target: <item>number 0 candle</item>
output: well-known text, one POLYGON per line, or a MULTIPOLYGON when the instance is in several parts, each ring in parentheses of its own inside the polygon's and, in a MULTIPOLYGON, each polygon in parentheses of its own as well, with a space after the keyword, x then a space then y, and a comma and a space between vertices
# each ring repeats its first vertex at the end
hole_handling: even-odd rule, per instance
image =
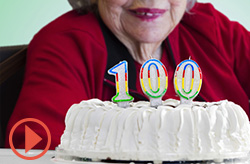
POLYGON ((155 59, 150 59, 143 64, 140 71, 140 81, 141 87, 145 95, 146 95, 149 97, 151 106, 153 106, 155 107, 162 104, 162 96, 166 93, 168 85, 168 80, 167 71, 165 67, 159 60, 155 59))
POLYGON ((177 67, 175 71, 174 82, 175 89, 176 93, 180 96, 181 102, 182 103, 190 104, 192 101, 198 94, 201 88, 202 82, 202 73, 200 68, 198 64, 194 61, 189 59, 190 60, 185 60, 180 63, 177 67))
POLYGON ((121 62, 110 69, 108 71, 109 74, 114 75, 115 75, 116 83, 116 94, 112 99, 112 101, 118 103, 118 106, 124 108, 129 106, 129 101, 132 101, 133 99, 133 97, 129 95, 128 88, 128 76, 127 61, 123 61, 121 62))

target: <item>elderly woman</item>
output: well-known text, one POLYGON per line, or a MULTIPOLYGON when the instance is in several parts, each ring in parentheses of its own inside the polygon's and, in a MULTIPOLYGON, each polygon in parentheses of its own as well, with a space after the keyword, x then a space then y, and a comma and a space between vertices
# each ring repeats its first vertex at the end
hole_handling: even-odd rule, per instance
MULTIPOLYGON (((123 60, 127 60, 129 64, 129 85, 130 93, 136 100, 146 100, 140 86, 138 75, 142 63, 151 58, 159 59, 166 66, 170 80, 168 90, 162 99, 177 98, 172 81, 176 65, 183 60, 190 57, 200 65, 204 75, 202 89, 196 100, 201 101, 215 101, 226 99, 233 101, 243 107, 249 116, 249 107, 250 87, 249 83, 250 57, 250 33, 236 22, 232 22, 210 4, 197 3, 193 0, 74 0, 70 0, 70 4, 76 9, 63 15, 46 26, 39 33, 35 35, 28 49, 26 73, 23 88, 8 127, 7 137, 11 128, 18 120, 29 117, 36 118, 44 122, 49 128, 52 134, 52 143, 50 148, 54 149, 58 144, 64 129, 64 118, 69 107, 74 103, 78 103, 82 100, 97 98, 110 101, 116 91, 114 77, 108 74, 107 70, 123 60)), ((22 128, 18 128, 15 132, 16 137, 22 138, 16 141, 15 147, 24 148, 24 133, 22 128)), ((30 129, 36 129, 37 134, 46 138, 46 132, 38 125, 32 124, 30 129)), ((43 139, 37 147, 44 148, 47 140, 43 139)))

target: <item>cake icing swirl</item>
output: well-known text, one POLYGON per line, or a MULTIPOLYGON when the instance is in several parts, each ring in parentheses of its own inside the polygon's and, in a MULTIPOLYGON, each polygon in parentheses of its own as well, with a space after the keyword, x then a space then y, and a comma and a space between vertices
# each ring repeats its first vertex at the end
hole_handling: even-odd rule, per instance
POLYGON ((199 102, 195 102, 191 105, 180 105, 178 100, 169 99, 164 101, 162 105, 156 108, 150 107, 150 103, 142 101, 133 103, 127 108, 121 108, 111 102, 104 102, 97 99, 91 99, 71 106, 66 116, 65 122, 66 126, 64 133, 61 138, 61 142, 59 148, 64 150, 70 154, 75 156, 99 159, 104 159, 109 158, 119 160, 160 160, 164 161, 179 160, 206 160, 215 159, 234 158, 246 155, 250 150, 250 125, 247 115, 241 107, 233 103, 226 100, 211 103, 199 102))

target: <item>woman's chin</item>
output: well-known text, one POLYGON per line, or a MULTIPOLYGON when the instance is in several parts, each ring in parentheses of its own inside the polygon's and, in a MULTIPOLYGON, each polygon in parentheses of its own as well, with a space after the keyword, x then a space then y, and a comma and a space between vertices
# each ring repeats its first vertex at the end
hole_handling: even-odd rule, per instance
POLYGON ((159 44, 157 43, 164 41, 167 37, 169 33, 168 31, 164 31, 160 29, 158 30, 148 30, 145 29, 141 30, 134 30, 138 32, 137 33, 133 33, 135 32, 130 33, 130 37, 131 37, 137 41, 141 43, 155 43, 159 44))

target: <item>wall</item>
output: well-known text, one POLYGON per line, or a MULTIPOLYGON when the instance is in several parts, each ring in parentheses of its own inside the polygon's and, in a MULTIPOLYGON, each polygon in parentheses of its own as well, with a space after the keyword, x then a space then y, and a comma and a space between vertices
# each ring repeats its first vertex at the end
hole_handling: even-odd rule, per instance
POLYGON ((45 25, 54 19, 67 11, 71 10, 71 6, 68 4, 67 0, 0 0, 0 46, 10 45, 27 44, 29 43, 35 33, 36 33, 45 25))
MULTIPOLYGON (((45 25, 57 17, 71 9, 70 5, 68 4, 67 0, 6 0, 1 0, 0 3, 0 46, 13 45, 24 44, 28 44, 34 35, 36 33, 45 25)), ((209 2, 213 3, 215 7, 221 11, 226 15, 232 20, 236 20, 243 24, 250 31, 250 17, 249 19, 250 12, 249 8, 250 4, 250 0, 242 0, 238 1, 234 0, 198 0, 201 2, 209 2)))

